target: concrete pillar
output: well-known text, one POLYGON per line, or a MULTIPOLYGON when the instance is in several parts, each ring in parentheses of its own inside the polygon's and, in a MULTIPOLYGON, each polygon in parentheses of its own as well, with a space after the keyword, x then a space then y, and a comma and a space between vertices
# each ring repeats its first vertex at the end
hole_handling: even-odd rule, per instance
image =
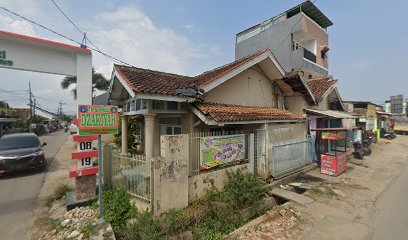
POLYGON ((77 62, 76 60, 77 66, 77 101, 79 105, 91 105, 92 103, 92 57, 89 53, 89 55, 81 54, 77 54, 77 62))
POLYGON ((154 155, 155 127, 155 120, 156 114, 149 113, 144 115, 145 123, 145 133, 144 131, 145 137, 145 153, 146 159, 152 158, 154 155))
POLYGON ((255 173, 255 144, 254 133, 250 133, 248 139, 248 143, 247 143, 249 147, 248 146, 249 154, 248 152, 249 162, 249 172, 254 173, 255 173))
POLYGON ((121 130, 121 134, 122 150, 122 154, 127 154, 128 152, 128 116, 123 115, 122 117, 121 130))

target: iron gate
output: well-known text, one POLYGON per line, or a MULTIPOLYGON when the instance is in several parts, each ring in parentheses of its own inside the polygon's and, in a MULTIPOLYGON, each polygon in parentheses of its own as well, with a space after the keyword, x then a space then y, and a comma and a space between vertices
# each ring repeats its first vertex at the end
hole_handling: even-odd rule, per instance
POLYGON ((277 178, 300 169, 308 165, 312 164, 315 156, 314 139, 312 136, 308 136, 305 140, 278 144, 272 145, 272 154, 271 158, 272 166, 272 177, 277 178))

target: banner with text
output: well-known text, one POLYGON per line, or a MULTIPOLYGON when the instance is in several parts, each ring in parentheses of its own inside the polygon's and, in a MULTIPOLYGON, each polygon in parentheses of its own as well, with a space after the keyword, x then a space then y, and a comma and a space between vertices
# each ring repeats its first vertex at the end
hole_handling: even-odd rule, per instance
POLYGON ((217 136, 205 137, 200 137, 200 159, 201 169, 209 169, 220 165, 238 161, 245 160, 245 134, 238 134, 236 135, 217 136))

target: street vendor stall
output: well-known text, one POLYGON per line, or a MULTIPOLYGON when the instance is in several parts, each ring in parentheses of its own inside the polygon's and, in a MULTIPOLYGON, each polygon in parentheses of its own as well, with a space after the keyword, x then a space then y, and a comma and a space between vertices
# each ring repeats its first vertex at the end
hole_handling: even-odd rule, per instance
POLYGON ((326 175, 337 176, 346 170, 347 166, 347 153, 346 149, 347 143, 347 128, 320 128, 318 129, 312 129, 312 131, 316 131, 317 140, 316 143, 317 152, 321 169, 321 173, 326 175))

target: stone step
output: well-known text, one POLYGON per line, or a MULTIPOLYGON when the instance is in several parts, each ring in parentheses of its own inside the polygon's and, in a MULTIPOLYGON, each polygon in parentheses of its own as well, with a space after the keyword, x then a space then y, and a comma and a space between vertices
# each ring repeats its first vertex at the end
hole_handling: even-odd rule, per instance
POLYGON ((282 198, 286 200, 294 202, 304 206, 308 206, 309 204, 313 203, 314 200, 303 195, 286 190, 279 188, 273 188, 270 193, 275 196, 282 198))

